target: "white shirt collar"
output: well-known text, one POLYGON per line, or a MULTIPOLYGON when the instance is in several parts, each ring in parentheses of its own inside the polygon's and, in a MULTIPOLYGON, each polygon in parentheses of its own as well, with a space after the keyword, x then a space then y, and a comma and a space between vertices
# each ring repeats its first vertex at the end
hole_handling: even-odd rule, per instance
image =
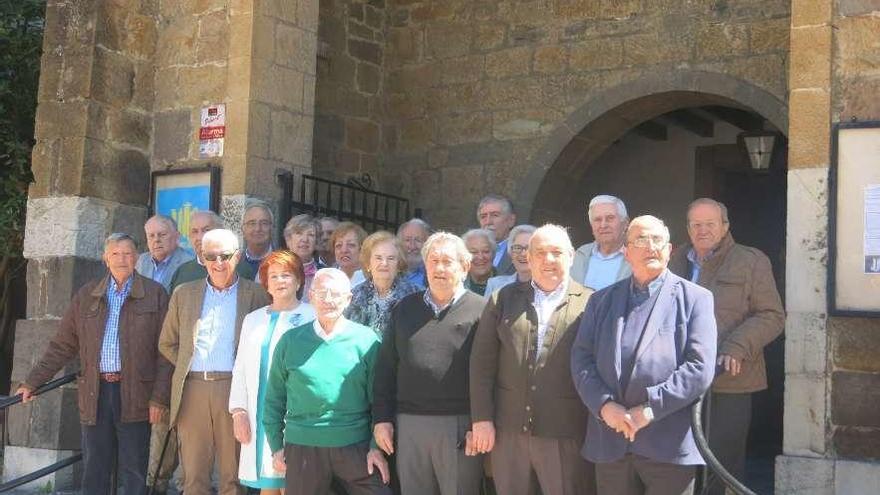
POLYGON ((333 331, 329 334, 326 333, 320 324, 318 319, 316 317, 313 323, 313 327, 315 332, 318 337, 327 342, 344 332, 347 327, 348 320, 342 315, 336 322, 333 331))

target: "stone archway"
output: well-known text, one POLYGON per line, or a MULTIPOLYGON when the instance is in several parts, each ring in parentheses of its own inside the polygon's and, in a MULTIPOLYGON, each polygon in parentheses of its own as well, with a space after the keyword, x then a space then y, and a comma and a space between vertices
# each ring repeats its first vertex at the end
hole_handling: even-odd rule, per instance
POLYGON ((675 69, 619 85, 599 93, 575 111, 551 133, 546 143, 535 156, 534 162, 516 195, 516 205, 526 218, 536 221, 553 217, 555 212, 570 207, 572 197, 582 200, 573 189, 589 163, 596 159, 610 144, 641 123, 673 110, 704 105, 717 105, 740 108, 758 113, 784 134, 788 134, 788 110, 785 103, 766 91, 734 77, 716 73, 675 69))

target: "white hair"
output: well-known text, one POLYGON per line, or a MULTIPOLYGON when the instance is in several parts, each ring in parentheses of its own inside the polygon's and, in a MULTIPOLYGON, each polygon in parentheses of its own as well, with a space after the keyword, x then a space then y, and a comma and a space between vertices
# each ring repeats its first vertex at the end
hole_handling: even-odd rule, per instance
POLYGON ((507 251, 510 253, 516 237, 517 237, 521 234, 533 234, 537 227, 527 224, 522 224, 516 226, 512 228, 508 236, 507 241, 507 251))
POLYGON ((628 215, 625 204, 617 197, 610 195, 597 195, 589 201, 588 210, 588 216, 592 215, 593 207, 600 204, 611 204, 615 205, 619 216, 623 219, 628 219, 628 215))
POLYGON ((347 275, 342 270, 335 268, 323 268, 316 271, 314 276, 311 287, 314 287, 318 281, 326 278, 339 283, 343 288, 345 292, 351 292, 351 282, 347 275))
POLYGON ((400 225, 397 230, 397 235, 400 236, 403 230, 411 225, 415 225, 421 228, 426 236, 431 234, 431 228, 429 224, 425 221, 421 219, 417 218, 413 218, 405 222, 400 225))
POLYGON ((689 204, 687 208, 687 215, 689 218, 690 211, 696 207, 702 205, 709 205, 717 207, 720 211, 721 217, 724 224, 729 224, 728 210, 726 206, 722 203, 716 200, 706 197, 696 199, 689 204))
POLYGON ((561 240, 561 247, 573 253, 574 249, 567 231, 566 228, 555 224, 548 223, 536 228, 529 241, 529 248, 531 251, 532 244, 538 237, 542 236, 546 238, 551 238, 561 240))
POLYGON ((463 264, 472 262, 472 255, 468 250, 463 240, 459 237, 451 233, 440 231, 428 237, 422 247, 421 254, 424 261, 436 244, 450 243, 455 248, 458 259, 463 264))
POLYGON ((164 224, 169 230, 174 231, 178 230, 177 222, 169 216, 161 214, 155 214, 146 221, 144 225, 152 221, 158 222, 164 224))
POLYGON ((238 236, 230 230, 224 229, 214 229, 205 233, 202 239, 202 246, 204 251, 204 246, 210 243, 222 245, 224 251, 237 251, 240 246, 238 236))
POLYGON ((130 235, 126 233, 112 233, 104 240, 104 251, 106 252, 111 244, 115 244, 121 242, 127 242, 131 243, 134 250, 137 251, 138 245, 135 239, 130 235))
POLYGON ((461 236, 466 246, 472 239, 481 237, 485 239, 489 245, 493 254, 497 249, 497 244, 495 240, 494 233, 486 229, 470 229, 461 236))
POLYGON ((667 244, 670 240, 670 232, 663 220, 651 215, 643 215, 633 219, 627 228, 626 235, 628 241, 630 231, 636 226, 645 227, 653 224, 657 224, 662 228, 667 244))

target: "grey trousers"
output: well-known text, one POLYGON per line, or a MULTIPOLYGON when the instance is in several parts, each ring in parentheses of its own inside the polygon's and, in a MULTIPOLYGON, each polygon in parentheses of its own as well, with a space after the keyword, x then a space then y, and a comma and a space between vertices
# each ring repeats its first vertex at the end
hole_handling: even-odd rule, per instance
POLYGON ((565 439, 538 437, 522 433, 498 432, 496 435, 496 442, 491 454, 493 479, 498 493, 506 495, 529 495, 535 493, 532 478, 536 476, 542 495, 596 495, 594 466, 580 455, 580 442, 573 439, 565 439))
POLYGON ((694 491, 694 485, 696 466, 679 465, 653 461, 645 457, 627 453, 623 458, 613 462, 596 464, 597 489, 599 495, 692 495, 694 491))
POLYGON ((335 482, 342 486, 348 495, 391 495, 390 488, 382 482, 380 473, 376 469, 372 475, 368 475, 366 458, 369 448, 369 441, 342 447, 319 447, 285 444, 285 461, 287 466, 285 480, 285 495, 323 495, 331 493, 331 485, 335 482))
MULTIPOLYGON (((747 441, 751 420, 751 393, 716 393, 712 392, 711 397, 710 417, 708 443, 715 456, 728 471, 740 481, 744 481, 747 441)), ((708 488, 707 495, 722 495, 726 492, 724 483, 710 470, 707 483, 708 488)))
POLYGON ((466 456, 464 452, 464 441, 466 433, 470 428, 471 424, 469 415, 436 416, 400 414, 397 417, 397 467, 402 494, 407 495, 477 495, 480 490, 483 468, 483 456, 466 456))

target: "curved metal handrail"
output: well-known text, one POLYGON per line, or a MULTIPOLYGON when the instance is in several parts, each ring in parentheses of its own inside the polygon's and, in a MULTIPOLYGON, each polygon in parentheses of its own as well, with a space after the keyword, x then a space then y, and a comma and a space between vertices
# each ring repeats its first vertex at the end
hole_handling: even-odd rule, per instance
POLYGON ((696 445, 701 454, 706 462, 706 468, 715 472, 725 484, 729 488, 734 491, 737 495, 757 495, 727 471, 714 455, 709 447, 708 442, 703 431, 702 420, 702 408, 704 396, 701 396, 692 407, 691 423, 696 445))
MULTIPOLYGON (((9 491, 48 475, 82 460, 82 454, 76 454, 62 460, 40 469, 15 479, 0 484, 0 493, 9 491)), ((70 373, 54 380, 50 381, 35 389, 31 394, 35 396, 57 388, 76 380, 77 373, 70 373)), ((22 402, 22 396, 18 394, 16 395, 0 399, 0 412, 11 406, 22 402)))

